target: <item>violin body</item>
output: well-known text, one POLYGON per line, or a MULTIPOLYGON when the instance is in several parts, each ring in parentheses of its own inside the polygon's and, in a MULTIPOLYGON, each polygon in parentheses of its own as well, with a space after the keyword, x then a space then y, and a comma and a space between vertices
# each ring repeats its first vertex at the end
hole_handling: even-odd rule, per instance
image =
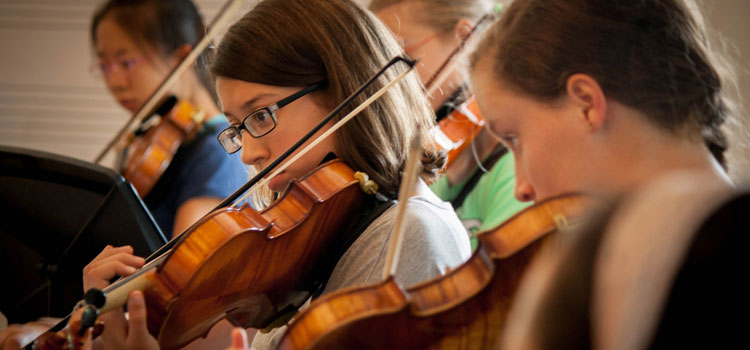
POLYGON ((499 340, 507 314, 514 300, 521 278, 532 260, 548 242, 553 233, 586 211, 589 206, 589 199, 576 196, 564 196, 540 203, 521 212, 496 229, 479 234, 480 245, 468 261, 444 276, 424 282, 404 290, 391 278, 374 286, 348 289, 325 296, 317 300, 295 318, 280 343, 279 349, 378 349, 387 348, 412 349, 493 349, 499 340))
MULTIPOLYGON (((122 305, 132 289, 142 290, 147 304, 149 332, 156 337, 162 350, 177 349, 206 334, 221 319, 228 318, 238 326, 264 328, 280 317, 296 311, 328 275, 325 263, 321 263, 336 245, 338 238, 355 224, 364 207, 364 193, 354 171, 339 160, 333 160, 318 167, 302 179, 292 181, 288 189, 266 209, 257 211, 247 205, 216 210, 205 217, 183 234, 173 248, 135 274, 115 283, 119 288, 107 289, 106 304, 96 310, 102 313, 122 305)), ((50 349, 76 349, 91 330, 80 326, 79 308, 74 314, 69 327, 57 333, 49 332, 34 343, 35 348, 50 349), (78 334, 74 340, 69 334, 78 334)), ((94 328, 94 335, 102 330, 94 328)))
POLYGON ((438 122, 438 124, 430 131, 436 143, 443 151, 447 152, 447 162, 448 166, 468 147, 484 126, 485 122, 481 115, 476 99, 473 96, 461 104, 450 114, 438 122))
POLYGON ((185 141, 190 139, 201 127, 205 114, 187 102, 178 100, 173 96, 169 96, 154 113, 161 115, 161 119, 157 125, 150 128, 142 136, 132 136, 123 170, 123 177, 131 183, 142 198, 147 195, 166 170, 180 147, 185 141))
POLYGON ((364 195, 350 168, 340 161, 332 161, 321 166, 305 178, 292 183, 289 189, 269 207, 259 212, 247 206, 218 210, 202 220, 178 242, 164 262, 153 273, 153 281, 144 292, 147 304, 149 330, 157 337, 162 349, 176 349, 205 334, 218 321, 227 317, 243 327, 264 328, 281 313, 288 312, 287 307, 299 307, 309 296, 315 273, 316 264, 336 241, 336 237, 348 227, 350 221, 360 210, 364 195))

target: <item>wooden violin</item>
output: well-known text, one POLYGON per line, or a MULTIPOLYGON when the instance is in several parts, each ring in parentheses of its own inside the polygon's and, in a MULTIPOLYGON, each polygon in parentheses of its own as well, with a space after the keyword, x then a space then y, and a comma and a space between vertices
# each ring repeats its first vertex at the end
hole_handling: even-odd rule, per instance
POLYGON ((499 339, 507 313, 514 299, 521 277, 531 261, 554 233, 565 227, 585 213, 592 203, 592 198, 573 195, 567 195, 546 200, 524 210, 495 229, 478 234, 480 245, 468 261, 444 276, 404 289, 391 277, 376 285, 343 290, 324 296, 314 302, 295 318, 280 342, 279 349, 378 349, 387 348, 412 349, 492 349, 499 339))
POLYGON ((192 138, 202 126, 205 119, 205 112, 195 107, 183 100, 179 100, 174 96, 168 96, 157 108, 151 116, 157 115, 161 118, 155 126, 148 126, 151 119, 144 120, 136 130, 132 132, 125 147, 128 152, 122 168, 123 177, 131 183, 142 198, 146 196, 164 173, 182 144, 192 138))
POLYGON ((480 112, 476 99, 472 96, 468 100, 461 104, 452 112, 447 116, 439 121, 437 125, 430 131, 436 143, 443 151, 447 152, 447 167, 449 167, 458 156, 467 148, 482 129, 485 124, 480 112))
MULTIPOLYGON (((104 289, 104 305, 97 305, 98 313, 105 313, 124 304, 132 290, 142 290, 147 304, 149 332, 156 337, 162 349, 177 349, 206 334, 214 324, 226 317, 243 327, 264 328, 278 318, 296 309, 309 298, 317 283, 328 277, 318 267, 320 261, 335 245, 342 232, 347 232, 351 222, 356 221, 365 195, 353 170, 339 160, 333 160, 318 167, 302 179, 293 181, 280 198, 262 211, 257 211, 247 205, 237 208, 226 208, 215 211, 199 221, 187 232, 182 234, 172 249, 132 275, 104 289)), ((73 322, 66 334, 81 334, 88 329, 73 322)))

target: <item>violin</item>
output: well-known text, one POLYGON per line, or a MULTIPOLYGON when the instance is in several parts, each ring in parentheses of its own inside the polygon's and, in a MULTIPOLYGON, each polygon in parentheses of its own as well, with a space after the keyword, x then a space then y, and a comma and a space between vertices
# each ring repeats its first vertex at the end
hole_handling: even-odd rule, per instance
POLYGON ((444 276, 404 289, 390 277, 373 286, 352 288, 338 291, 320 298, 295 317, 279 344, 279 349, 374 349, 387 348, 412 349, 493 349, 497 342, 522 276, 532 260, 549 242, 554 233, 567 228, 593 205, 592 198, 576 195, 564 195, 546 200, 524 210, 496 228, 479 234, 479 246, 469 260, 444 276))
POLYGON ((195 107, 183 100, 179 100, 174 96, 168 96, 159 106, 150 117, 143 121, 139 127, 131 133, 128 142, 125 147, 128 151, 123 167, 122 176, 131 183, 142 198, 146 196, 164 173, 182 144, 192 138, 202 126, 205 118, 205 112, 195 107), (157 115, 161 118, 156 126, 149 126, 150 118, 157 115))
MULTIPOLYGON (((339 160, 333 160, 318 167, 302 179, 294 180, 280 198, 262 211, 257 211, 247 205, 237 208, 226 208, 215 211, 202 219, 190 230, 184 234, 169 252, 154 260, 135 274, 110 286, 99 299, 104 301, 103 305, 96 305, 98 313, 104 313, 124 304, 132 290, 142 290, 147 304, 149 332, 156 337, 162 349, 178 349, 201 336, 205 336, 213 325, 224 318, 228 318, 241 327, 265 328, 273 321, 301 306, 315 289, 316 284, 327 277, 320 274, 325 271, 315 270, 320 260, 334 247, 341 232, 346 232, 352 218, 358 217, 365 195, 353 170, 339 160)), ((72 322, 65 334, 81 334, 88 329, 72 322)))
POLYGON ((446 167, 449 167, 458 156, 468 147, 484 126, 485 122, 480 113, 476 99, 472 96, 439 122, 430 132, 439 148, 447 153, 447 163, 446 167))

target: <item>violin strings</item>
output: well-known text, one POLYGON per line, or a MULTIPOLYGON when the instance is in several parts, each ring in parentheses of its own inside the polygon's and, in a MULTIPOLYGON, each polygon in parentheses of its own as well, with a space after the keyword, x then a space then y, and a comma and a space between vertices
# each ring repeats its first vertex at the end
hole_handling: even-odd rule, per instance
POLYGON ((268 181, 279 174, 307 153, 314 147, 324 140, 349 121, 358 115, 363 110, 385 93, 388 89, 403 79, 411 70, 406 70, 400 74, 394 79, 380 89, 361 104, 326 131, 321 136, 316 139, 269 175, 260 181, 231 205, 235 207, 239 205, 251 194, 261 187, 266 185, 268 181))
MULTIPOLYGON (((164 260, 167 256, 166 251, 165 253, 150 261, 140 268, 134 273, 128 276, 120 278, 110 285, 101 290, 106 293, 110 292, 115 289, 135 278, 152 269, 158 266, 157 264, 164 260)), ((168 252, 172 250, 168 250, 168 252)))

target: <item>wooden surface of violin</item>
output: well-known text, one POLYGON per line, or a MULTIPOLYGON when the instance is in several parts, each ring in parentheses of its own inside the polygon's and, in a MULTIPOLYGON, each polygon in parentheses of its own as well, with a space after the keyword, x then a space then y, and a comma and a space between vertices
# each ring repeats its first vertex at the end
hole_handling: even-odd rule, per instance
POLYGON ((161 118, 157 125, 153 126, 146 130, 145 134, 137 136, 133 135, 132 142, 128 147, 128 154, 123 169, 123 175, 134 187, 142 198, 146 196, 161 177, 173 159, 179 148, 183 143, 191 138, 201 127, 205 113, 197 109, 186 101, 178 100, 175 96, 170 96, 155 110, 154 114, 159 114, 161 118))
POLYGON ((592 203, 592 198, 571 195, 553 198, 526 209, 495 229, 479 234, 480 245, 468 261, 444 276, 424 282, 404 290, 391 278, 374 286, 347 289, 324 296, 314 302, 295 318, 280 343, 279 349, 379 349, 386 348, 411 349, 493 349, 500 338, 506 316, 512 303, 521 278, 529 264, 549 239, 550 235, 585 213, 592 203))
MULTIPOLYGON (((280 317, 296 311, 330 272, 326 263, 321 263, 351 226, 360 217, 365 195, 353 170, 339 160, 333 160, 319 166, 302 179, 292 181, 288 189, 266 209, 257 211, 247 205, 216 210, 202 219, 182 235, 172 249, 137 272, 106 289, 106 302, 98 311, 103 313, 122 305, 132 290, 142 290, 147 304, 149 332, 156 337, 162 350, 177 349, 206 334, 214 324, 227 317, 242 327, 264 328, 280 317)), ((67 349, 72 345, 64 339, 65 333, 46 334, 37 344, 45 344, 48 349, 67 349)))
POLYGON ((364 195, 351 169, 340 161, 332 161, 319 167, 308 176, 292 184, 282 197, 260 213, 247 206, 218 210, 198 223, 195 229, 187 233, 155 271, 153 281, 144 292, 147 301, 149 328, 164 349, 176 349, 205 334, 218 321, 228 316, 245 327, 264 328, 288 307, 298 308, 308 297, 313 279, 319 278, 314 270, 319 261, 357 214, 363 202, 364 195))
POLYGON ((448 153, 447 166, 449 166, 471 143, 481 130, 485 123, 482 117, 477 102, 473 96, 466 101, 458 106, 453 112, 438 122, 438 124, 430 131, 435 141, 440 148, 448 153))

